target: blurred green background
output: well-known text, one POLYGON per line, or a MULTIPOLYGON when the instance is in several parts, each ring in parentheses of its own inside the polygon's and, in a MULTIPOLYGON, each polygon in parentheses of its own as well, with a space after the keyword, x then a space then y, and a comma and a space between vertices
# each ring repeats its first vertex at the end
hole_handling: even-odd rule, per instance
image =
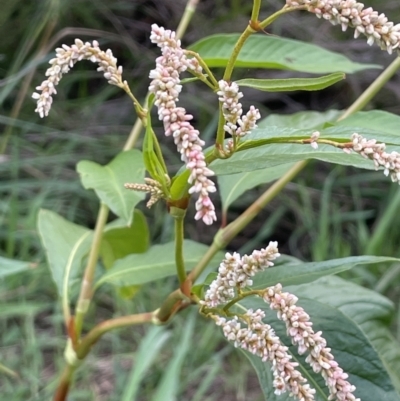
MULTIPOLYGON (((98 40, 103 48, 111 48, 136 96, 141 99, 147 91, 149 71, 158 53, 149 40, 150 25, 155 23, 175 30, 184 9, 186 1, 110 0, 2 0, 0 18, 0 176, 0 244, 0 256, 32 262, 31 271, 0 279, 0 362, 19 374, 19 379, 0 371, 0 399, 19 400, 47 400, 55 387, 57 375, 63 363, 64 336, 62 314, 36 230, 36 219, 39 208, 48 208, 78 224, 93 228, 99 204, 93 192, 83 190, 74 167, 82 158, 105 164, 121 149, 135 120, 131 102, 118 88, 109 85, 89 62, 79 63, 61 82, 49 117, 42 120, 37 116, 31 94, 43 79, 53 49, 78 37, 84 40, 98 40)), ((370 254, 400 257, 400 189, 380 173, 312 162, 230 245, 229 249, 247 252, 272 240, 279 241, 281 252, 306 260, 322 260, 353 255, 370 254)), ((70 400, 131 401, 134 389, 126 385, 135 383, 135 368, 144 369, 138 349, 146 334, 162 347, 148 372, 144 371, 137 400, 161 399, 171 380, 166 372, 178 372, 180 400, 262 400, 257 379, 247 361, 223 341, 218 329, 189 310, 160 332, 149 332, 147 327, 123 330, 105 336, 96 346, 78 375, 70 400), (191 328, 185 339, 183 326, 191 328)), ((291 94, 244 91, 244 110, 252 103, 259 107, 263 118, 273 113, 288 114, 307 110, 346 109, 379 74, 376 69, 347 76, 345 81, 323 91, 291 94)), ((340 29, 305 13, 295 13, 282 17, 269 28, 268 33, 307 41, 344 54, 353 60, 387 66, 393 58, 376 47, 370 48, 362 38, 354 40, 351 31, 343 33, 340 29)), ((250 18, 251 2, 236 0, 202 0, 183 41, 186 46, 209 34, 242 31, 250 18)), ((121 299, 110 287, 99 289, 87 321, 93 323, 117 315, 153 310, 177 283, 172 279, 140 289, 134 300, 121 299)), ((200 85, 192 84, 182 93, 181 102, 195 117, 195 125, 210 144, 217 122, 215 95, 200 85)), ((345 277, 387 295, 399 308, 400 284, 400 265, 352 269, 345 277)), ((172 221, 161 204, 149 211, 140 204, 150 223, 152 242, 159 243, 172 240, 172 221)), ((367 107, 400 114, 400 79, 397 74, 367 107)), ((206 231, 201 223, 191 222, 186 229, 187 237, 209 244, 218 226, 206 231)), ((368 4, 387 14, 393 21, 400 22, 399 1, 368 0, 368 4)), ((171 171, 177 171, 182 165, 173 145, 165 140, 160 127, 158 131, 171 171)), ((232 206, 229 218, 237 217, 266 186, 248 192, 232 206)), ((281 77, 300 76, 288 71, 252 71, 252 76, 281 77)), ((265 17, 282 6, 284 1, 263 1, 261 16, 265 17)), ((400 340, 400 317, 393 316, 393 332, 400 340)), ((235 76, 245 77, 249 71, 241 70, 235 76)))

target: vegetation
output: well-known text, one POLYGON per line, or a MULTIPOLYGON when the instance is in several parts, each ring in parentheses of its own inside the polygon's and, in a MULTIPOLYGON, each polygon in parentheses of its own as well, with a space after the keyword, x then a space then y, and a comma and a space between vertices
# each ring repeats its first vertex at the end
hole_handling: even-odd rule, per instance
MULTIPOLYGON (((1 180, 0 339, 0 395, 13 400, 44 400, 53 397, 64 364, 65 332, 63 312, 37 228, 39 209, 45 209, 81 226, 94 228, 99 205, 96 195, 82 186, 75 166, 84 158, 105 166, 123 146, 136 120, 131 100, 117 88, 108 84, 87 62, 78 63, 72 73, 64 76, 49 117, 44 121, 33 112, 35 105, 30 96, 43 77, 52 49, 77 37, 88 40, 98 39, 103 49, 110 47, 124 69, 124 75, 140 102, 144 99, 149 82, 148 74, 158 53, 148 38, 152 23, 176 30, 185 6, 185 1, 79 1, 65 2, 53 0, 29 4, 18 0, 6 2, 0 16, 1 43, 0 60, 0 121, 2 125, 0 170, 1 180), (7 265, 9 259, 21 261, 19 265, 7 265)), ((177 315, 168 326, 137 326, 107 333, 95 346, 79 370, 68 400, 163 400, 176 391, 179 400, 264 400, 263 394, 250 362, 223 339, 220 329, 190 308, 177 315)), ((313 161, 309 162, 293 181, 261 211, 257 218, 230 242, 226 249, 244 254, 263 247, 271 240, 278 240, 280 252, 307 262, 366 255, 399 258, 400 189, 380 172, 313 161)), ((255 91, 251 88, 244 88, 244 110, 254 103, 265 118, 259 127, 284 125, 305 130, 314 129, 321 115, 306 110, 327 111, 325 121, 331 121, 360 96, 381 71, 376 69, 362 69, 323 91, 283 93, 255 91)), ((353 42, 351 33, 343 33, 309 14, 296 12, 283 17, 268 27, 268 34, 304 40, 341 53, 361 64, 389 65, 392 59, 377 48, 370 48, 362 41, 353 42)), ((144 286, 115 287, 99 286, 82 330, 87 333, 96 323, 115 317, 152 311, 177 287, 177 278, 169 277, 144 286)), ((395 312, 385 303, 384 325, 390 327, 393 344, 400 341, 400 267, 397 261, 383 264, 377 259, 373 264, 362 261, 338 275, 350 283, 344 289, 352 295, 354 282, 383 295, 394 303, 395 312)), ((206 0, 199 5, 183 41, 186 46, 210 34, 240 32, 246 28, 252 4, 235 0, 227 2, 206 0)), ((210 144, 218 125, 215 95, 196 81, 186 88, 180 100, 195 118, 203 139, 210 144)), ((164 244, 174 240, 174 221, 160 202, 149 211, 141 201, 136 213, 149 221, 145 238, 150 244, 164 244)), ((234 221, 269 185, 264 179, 238 194, 228 193, 215 208, 226 212, 226 222, 234 221)), ((379 109, 400 115, 398 100, 399 82, 395 76, 366 106, 366 110, 379 109)), ((173 143, 163 136, 160 124, 155 127, 170 173, 177 173, 182 165, 173 143)), ((205 230, 202 222, 191 221, 185 228, 185 238, 209 244, 219 226, 205 230)), ((369 1, 370 5, 382 10, 394 20, 400 21, 400 13, 395 2, 369 1)), ((283 2, 276 0, 262 5, 261 14, 264 18, 281 8, 283 2)), ((382 124, 378 113, 364 119, 364 129, 377 130, 382 124)), ((294 74, 285 70, 268 70, 268 77, 284 79, 294 74)), ((384 120, 386 136, 396 131, 396 124, 384 120)), ((70 299, 77 300, 79 292, 79 282, 73 282, 70 299)), ((235 70, 235 80, 246 78, 248 70, 235 70)), ((266 78, 265 70, 255 69, 252 78, 266 78)), ((98 267, 98 276, 102 272, 104 261, 98 267)), ((297 77, 311 77, 300 72, 297 77)), ((214 269, 221 259, 215 258, 214 269)), ((112 212, 108 221, 116 218, 112 212)))

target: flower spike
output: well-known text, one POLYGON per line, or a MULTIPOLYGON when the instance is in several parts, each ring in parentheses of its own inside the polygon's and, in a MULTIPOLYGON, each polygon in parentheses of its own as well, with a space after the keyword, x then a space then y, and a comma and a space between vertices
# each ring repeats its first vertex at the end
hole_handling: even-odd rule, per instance
POLYGON ((63 75, 69 72, 72 67, 80 60, 88 60, 99 65, 97 70, 104 72, 104 76, 108 81, 108 83, 122 88, 127 87, 127 82, 122 80, 122 66, 117 66, 117 60, 110 49, 105 52, 99 48, 99 43, 96 41, 85 43, 79 39, 75 39, 75 43, 70 46, 63 44, 61 48, 56 48, 56 57, 50 60, 51 67, 47 69, 46 73, 47 79, 39 86, 35 88, 42 93, 33 92, 32 97, 37 100, 37 107, 35 110, 42 118, 48 116, 53 100, 52 95, 57 93, 55 88, 59 83, 63 75))
POLYGON ((205 224, 210 225, 216 220, 215 208, 208 194, 216 191, 215 184, 207 177, 214 176, 213 172, 207 167, 202 149, 205 143, 199 138, 199 132, 188 122, 193 119, 192 115, 186 113, 185 109, 176 105, 179 100, 179 95, 182 89, 180 82, 179 74, 189 69, 199 73, 203 71, 195 58, 188 59, 181 47, 180 41, 175 38, 175 32, 153 25, 150 40, 161 48, 162 56, 156 59, 156 68, 150 72, 151 83, 148 90, 156 95, 155 105, 158 109, 158 115, 164 126, 166 136, 172 136, 182 159, 190 171, 189 183, 193 186, 189 189, 189 194, 199 193, 196 203, 196 220, 202 219, 205 224))
POLYGON ((367 37, 367 43, 370 45, 376 43, 390 54, 396 49, 399 53, 400 35, 400 24, 395 25, 393 22, 389 21, 385 14, 377 12, 370 7, 365 8, 364 4, 358 2, 354 0, 286 0, 286 5, 291 7, 302 6, 306 6, 309 11, 316 14, 318 18, 326 19, 334 25, 341 25, 343 31, 350 27, 355 29, 354 37, 356 38, 361 34, 367 37))

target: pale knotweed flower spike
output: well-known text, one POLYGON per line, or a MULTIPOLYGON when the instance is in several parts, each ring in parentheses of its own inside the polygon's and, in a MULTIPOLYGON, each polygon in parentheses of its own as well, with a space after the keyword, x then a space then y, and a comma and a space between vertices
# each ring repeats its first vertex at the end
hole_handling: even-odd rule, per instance
POLYGON ((355 132, 352 136, 352 150, 373 161, 377 171, 379 167, 384 167, 384 173, 387 177, 389 174, 393 182, 398 182, 400 185, 400 154, 395 151, 388 153, 385 150, 387 146, 383 143, 379 143, 374 139, 368 140, 359 134, 355 132))
MULTIPOLYGON (((374 139, 367 139, 357 133, 353 133, 352 138, 352 142, 343 144, 342 150, 347 153, 351 154, 353 151, 368 159, 372 160, 376 170, 383 167, 385 176, 390 176, 392 181, 400 183, 400 153, 393 151, 389 153, 385 151, 386 147, 385 143, 379 143, 374 139)), ((319 148, 317 142, 321 134, 317 131, 311 134, 310 144, 315 149, 319 148)))
POLYGON ((364 4, 358 2, 354 0, 286 0, 286 6, 306 6, 309 11, 315 13, 317 17, 326 19, 334 25, 341 25, 344 32, 349 26, 355 29, 354 37, 356 38, 361 34, 366 35, 369 46, 376 43, 390 54, 396 49, 400 55, 399 45, 400 43, 400 24, 396 25, 387 18, 384 13, 379 13, 370 7, 365 8, 364 4))
MULTIPOLYGON (((274 379, 273 383, 276 394, 281 394, 287 391, 298 400, 305 401, 314 401, 315 390, 310 387, 306 380, 297 369, 298 363, 292 362, 286 346, 282 345, 271 326, 263 322, 266 313, 259 309, 255 311, 249 310, 243 315, 235 316, 232 320, 216 315, 213 310, 209 315, 222 328, 224 336, 236 346, 247 350, 265 361, 271 362, 274 379)), ((292 294, 282 291, 282 286, 278 284, 256 292, 272 309, 277 311, 278 318, 285 322, 287 329, 287 333, 293 344, 297 346, 299 354, 309 353, 306 360, 316 373, 321 373, 330 392, 329 400, 348 401, 359 401, 354 395, 355 387, 347 381, 348 375, 341 369, 331 353, 321 332, 314 332, 309 315, 300 307, 296 305, 298 298, 292 294)), ((238 292, 245 293, 245 288, 252 285, 252 278, 256 273, 273 266, 273 260, 280 256, 276 242, 270 242, 266 248, 253 252, 250 256, 246 255, 242 257, 237 253, 231 254, 227 253, 219 268, 217 277, 211 284, 205 295, 205 300, 200 302, 206 308, 215 308, 234 299, 238 292)))
POLYGON ((104 72, 104 76, 110 84, 123 88, 127 85, 126 81, 122 81, 122 66, 117 66, 117 60, 113 55, 111 50, 104 51, 99 48, 99 43, 96 41, 83 43, 80 39, 75 39, 75 43, 70 46, 64 45, 60 48, 56 48, 56 57, 50 60, 51 67, 47 69, 45 74, 48 78, 39 86, 35 88, 42 93, 33 93, 32 97, 37 100, 37 107, 35 111, 39 113, 40 117, 48 116, 53 100, 52 95, 57 93, 55 88, 58 84, 64 74, 68 73, 75 63, 81 60, 88 60, 99 65, 97 70, 104 72))
POLYGON ((176 106, 182 89, 179 75, 188 69, 200 74, 202 70, 196 59, 187 58, 179 40, 175 39, 175 33, 153 24, 150 40, 161 48, 162 56, 156 59, 156 68, 150 72, 151 83, 148 90, 155 94, 155 104, 158 109, 158 115, 164 126, 166 136, 172 136, 182 159, 190 171, 189 183, 193 184, 188 193, 199 193, 196 203, 196 220, 202 219, 204 223, 210 225, 216 220, 215 208, 208 194, 216 191, 215 184, 207 177, 214 176, 213 172, 207 167, 202 149, 205 143, 199 138, 199 132, 188 122, 193 119, 192 115, 186 113, 185 108, 176 106))
POLYGON ((222 110, 226 123, 224 126, 225 131, 234 137, 240 138, 250 133, 253 129, 257 127, 256 123, 261 117, 259 110, 252 105, 246 115, 243 116, 242 104, 238 101, 243 97, 243 93, 239 91, 239 86, 234 82, 229 83, 223 80, 219 81, 219 82, 219 89, 218 93, 220 102, 222 102, 222 110))

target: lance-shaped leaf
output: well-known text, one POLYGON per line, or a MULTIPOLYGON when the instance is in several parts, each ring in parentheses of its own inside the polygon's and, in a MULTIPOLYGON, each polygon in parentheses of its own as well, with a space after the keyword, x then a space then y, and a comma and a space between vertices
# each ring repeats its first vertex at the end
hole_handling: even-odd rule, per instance
MULTIPOLYGON (((337 72, 352 73, 371 68, 381 68, 381 66, 374 64, 362 64, 352 61, 341 54, 326 50, 316 45, 295 40, 282 38, 270 35, 253 35, 248 38, 239 54, 234 67, 251 68, 269 68, 304 72, 320 74, 337 72)), ((190 47, 190 50, 197 52, 210 67, 225 67, 232 53, 234 47, 240 35, 238 34, 222 34, 207 37, 197 42, 190 47)))
POLYGON ((288 285, 299 284, 311 282, 321 277, 336 274, 348 270, 358 265, 364 265, 381 263, 400 262, 400 259, 388 257, 371 256, 358 256, 335 259, 319 262, 305 262, 286 263, 280 266, 276 266, 269 268, 264 271, 259 273, 254 277, 252 289, 262 289, 280 282, 284 286, 288 285))
MULTIPOLYGON (((309 139, 313 130, 281 127, 264 127, 253 130, 240 145, 240 150, 227 160, 217 160, 212 163, 212 169, 217 174, 233 174, 241 172, 252 171, 287 163, 311 159, 317 159, 322 161, 368 169, 374 169, 374 163, 356 153, 348 154, 330 145, 319 144, 318 149, 312 149, 309 144, 303 144, 287 143, 291 141, 309 139)), ((384 124, 379 131, 369 128, 363 128, 339 124, 325 129, 320 130, 321 138, 343 143, 350 142, 353 133, 357 132, 369 139, 376 139, 389 145, 387 151, 400 150, 400 131, 395 133, 392 124, 386 129, 384 124)), ((397 120, 392 115, 386 114, 390 119, 397 120)))
POLYGON ((277 166, 250 172, 227 175, 222 175, 218 177, 218 181, 221 199, 222 201, 223 211, 226 212, 231 204, 247 191, 259 185, 271 182, 279 178, 287 172, 294 164, 292 163, 288 163, 277 166))
POLYGON ((25 271, 35 266, 33 264, 29 262, 20 261, 12 259, 1 257, 0 258, 0 279, 4 278, 10 275, 25 271))
POLYGON ((307 91, 312 91, 324 89, 346 78, 344 73, 334 73, 328 75, 315 78, 299 78, 277 79, 257 79, 249 78, 236 81, 236 83, 240 86, 253 88, 261 91, 276 92, 287 92, 300 90, 307 91))
POLYGON ((307 110, 288 115, 276 114, 271 114, 257 123, 258 127, 262 128, 275 126, 279 127, 309 129, 322 129, 326 123, 334 124, 338 118, 343 112, 338 110, 329 110, 324 112, 320 112, 307 110))
POLYGON ((135 207, 144 197, 144 193, 128 190, 124 188, 124 183, 143 183, 145 170, 141 152, 137 150, 130 150, 119 153, 109 164, 103 166, 91 161, 82 161, 78 163, 77 170, 80 175, 83 186, 87 189, 94 189, 98 197, 118 216, 124 219, 127 225, 130 225, 132 221, 133 211, 135 207))
MULTIPOLYGON (((130 227, 126 226, 123 219, 118 219, 106 225, 102 241, 101 254, 104 265, 108 270, 114 264, 116 260, 121 259, 130 254, 139 253, 143 253, 147 251, 150 244, 150 237, 149 228, 145 217, 140 210, 135 209, 133 221, 130 227)), ((141 286, 128 286, 120 287, 118 293, 124 298, 131 299, 138 291, 141 286)))
POLYGON ((102 243, 102 255, 103 261, 107 269, 110 268, 115 261, 123 258, 130 254, 137 253, 143 253, 147 251, 150 242, 149 229, 145 216, 141 211, 136 209, 134 212, 133 223, 129 226, 126 225, 123 219, 118 219, 106 225, 104 232, 102 243))
MULTIPOLYGON (((344 371, 349 374, 349 381, 356 386, 355 396, 365 401, 385 400, 390 401, 399 401, 400 399, 393 386, 392 380, 386 370, 381 357, 381 352, 371 341, 371 333, 366 333, 361 325, 354 318, 355 314, 360 314, 362 308, 364 322, 376 320, 376 299, 360 297, 357 293, 355 297, 349 294, 345 281, 334 277, 327 277, 309 284, 285 288, 299 297, 299 303, 311 317, 314 331, 321 331, 336 360, 344 371), (330 297, 338 299, 341 306, 329 304, 321 298, 330 297), (334 289, 326 284, 339 279, 343 285, 338 286, 334 289), (321 297, 316 297, 314 293, 320 293, 321 297), (352 313, 347 312, 346 308, 351 309, 352 313), (359 302, 354 303, 357 297, 359 302)), ((296 347, 292 345, 290 340, 286 334, 286 328, 283 323, 277 319, 276 312, 270 310, 269 306, 259 299, 249 298, 240 303, 243 307, 253 309, 262 308, 266 314, 266 322, 271 325, 284 344, 289 347, 289 353, 293 356, 293 360, 301 364, 298 368, 311 385, 316 391, 315 397, 316 401, 328 401, 328 391, 323 379, 319 374, 315 374, 305 360, 305 355, 299 356, 296 347)), ((271 401, 289 400, 287 393, 280 397, 274 394, 270 364, 261 362, 260 358, 246 352, 258 375, 266 400, 271 401)), ((357 291, 352 287, 349 292, 357 291)))
MULTIPOLYGON (((259 170, 227 175, 219 175, 218 180, 219 188, 224 212, 226 212, 230 205, 244 193, 249 190, 261 184, 270 182, 281 177, 294 165, 294 162, 280 165, 259 170)), ((326 112, 304 111, 289 115, 283 115, 273 114, 262 120, 258 124, 259 128, 271 130, 276 129, 270 127, 278 127, 293 128, 302 127, 302 133, 311 132, 304 130, 321 129, 326 122, 334 122, 342 112, 335 110, 331 110, 326 112)))
POLYGON ((92 231, 68 221, 56 213, 45 209, 41 209, 38 216, 38 230, 43 246, 45 250, 51 273, 60 295, 64 297, 68 297, 68 290, 71 282, 77 275, 81 267, 82 260, 88 253, 91 245, 92 231))
MULTIPOLYGON (((335 276, 331 276, 317 281, 310 289, 310 285, 295 286, 293 291, 301 298, 306 297, 325 304, 337 309, 352 320, 361 329, 376 351, 390 376, 393 384, 400 394, 400 343, 394 338, 389 329, 390 323, 394 315, 395 311, 393 304, 390 300, 376 292, 347 281, 335 276)), ((293 290, 289 287, 289 291, 293 290)))
POLYGON ((328 145, 319 145, 317 150, 312 149, 310 145, 302 145, 284 143, 280 144, 273 144, 254 148, 235 153, 231 158, 222 161, 218 160, 211 164, 211 168, 217 175, 234 174, 241 172, 260 170, 264 168, 272 167, 291 162, 295 162, 312 159, 315 159, 331 163, 344 165, 373 170, 374 166, 373 162, 366 159, 357 154, 348 154, 338 149, 328 145))
POLYGON ((389 112, 378 110, 372 110, 370 111, 362 111, 358 112, 335 124, 338 127, 350 127, 352 128, 357 127, 357 132, 361 134, 375 131, 378 136, 374 139, 387 143, 398 144, 400 120, 400 116, 389 112))
MULTIPOLYGON (((147 123, 146 130, 143 142, 143 156, 144 164, 151 177, 157 181, 162 184, 165 191, 167 190, 167 185, 166 176, 168 172, 165 163, 161 149, 156 136, 152 127, 151 117, 151 113, 149 111, 147 114, 147 123)), ((154 96, 152 93, 152 99, 154 96)))
MULTIPOLYGON (((96 286, 106 283, 110 283, 118 287, 130 285, 140 285, 170 276, 176 275, 175 252, 174 242, 152 246, 146 253, 140 254, 132 254, 122 259, 116 261, 112 267, 101 277, 96 286)), ((183 247, 183 256, 186 269, 188 271, 192 269, 202 257, 208 248, 206 245, 189 240, 185 240, 183 247)), ((217 268, 224 255, 220 252, 209 262, 217 268)))

